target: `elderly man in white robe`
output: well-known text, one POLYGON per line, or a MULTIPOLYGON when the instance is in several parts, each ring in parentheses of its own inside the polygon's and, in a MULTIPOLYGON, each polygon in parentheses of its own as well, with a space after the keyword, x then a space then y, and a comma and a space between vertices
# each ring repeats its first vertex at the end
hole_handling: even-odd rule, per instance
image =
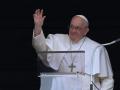
POLYGON ((93 77, 92 78, 95 85, 94 90, 113 90, 114 84, 113 74, 111 65, 107 51, 104 46, 95 41, 92 40, 86 36, 89 30, 89 23, 87 19, 84 15, 76 15, 72 17, 70 24, 69 30, 69 34, 49 34, 47 38, 46 39, 42 30, 42 26, 44 22, 44 20, 46 16, 43 15, 43 10, 37 9, 33 15, 34 21, 35 27, 34 25, 33 36, 33 43, 32 41, 33 46, 35 49, 38 56, 46 66, 48 66, 59 72, 72 72, 77 73, 75 72, 80 72, 80 77, 75 79, 76 78, 68 78, 64 77, 58 78, 57 77, 51 82, 52 84, 50 90, 90 90, 91 77, 91 73, 93 77), (66 53, 60 54, 44 54, 39 52, 44 51, 73 51, 71 50, 77 51, 81 51, 79 50, 85 51, 84 59, 81 63, 77 54, 64 54, 66 53), (71 68, 72 64, 74 67, 71 68), (83 67, 81 69, 81 66, 85 66, 83 67), (83 64, 84 62, 84 65, 80 65, 83 64))

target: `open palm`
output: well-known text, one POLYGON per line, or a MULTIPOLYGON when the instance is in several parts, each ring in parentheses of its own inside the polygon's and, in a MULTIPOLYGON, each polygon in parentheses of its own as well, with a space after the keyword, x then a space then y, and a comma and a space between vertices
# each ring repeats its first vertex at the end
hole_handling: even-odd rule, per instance
POLYGON ((46 16, 43 16, 43 8, 42 10, 38 9, 37 9, 33 15, 34 20, 34 24, 38 26, 42 27, 44 20, 46 16))

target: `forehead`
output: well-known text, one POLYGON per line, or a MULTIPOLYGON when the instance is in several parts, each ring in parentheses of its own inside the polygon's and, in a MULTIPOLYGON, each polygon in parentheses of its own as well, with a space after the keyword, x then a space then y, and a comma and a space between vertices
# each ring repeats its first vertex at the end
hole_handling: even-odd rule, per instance
POLYGON ((71 24, 76 25, 82 25, 84 21, 81 17, 77 16, 74 16, 71 21, 71 24))

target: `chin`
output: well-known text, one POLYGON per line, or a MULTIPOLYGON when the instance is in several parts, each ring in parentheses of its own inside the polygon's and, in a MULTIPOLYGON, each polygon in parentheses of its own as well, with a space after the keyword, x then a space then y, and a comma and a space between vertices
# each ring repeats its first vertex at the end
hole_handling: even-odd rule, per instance
POLYGON ((78 42, 79 40, 77 39, 79 38, 74 35, 69 35, 70 39, 74 42, 78 42))
POLYGON ((75 38, 71 37, 70 39, 74 42, 78 42, 79 40, 75 38))

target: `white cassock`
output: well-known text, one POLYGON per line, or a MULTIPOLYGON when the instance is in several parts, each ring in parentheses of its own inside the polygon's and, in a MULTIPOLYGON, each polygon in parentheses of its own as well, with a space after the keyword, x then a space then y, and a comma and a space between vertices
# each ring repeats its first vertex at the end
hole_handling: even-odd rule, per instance
MULTIPOLYGON (((83 75, 81 74, 78 78, 74 78, 58 77, 54 78, 52 82, 51 89, 49 90, 90 90, 90 77, 91 73, 94 77, 93 76, 93 81, 99 89, 100 90, 113 90, 114 82, 113 78, 113 74, 109 58, 107 51, 102 45, 94 41, 87 37, 82 38, 78 43, 71 43, 71 42, 68 35, 66 34, 49 34, 46 40, 42 31, 42 33, 41 34, 35 37, 33 35, 33 46, 35 49, 38 55, 43 61, 45 64, 51 67, 59 72, 71 72, 71 68, 69 68, 73 60, 69 57, 71 57, 71 54, 62 53, 60 54, 47 54, 47 58, 45 54, 41 54, 38 52, 43 51, 49 50, 52 51, 61 51, 80 50, 85 51, 85 54, 83 58, 82 56, 82 60, 84 59, 84 62, 82 61, 82 65, 81 67, 81 62, 79 58, 80 57, 76 58, 78 56, 74 54, 72 57, 75 59, 74 64, 76 66, 73 70, 73 72, 79 72, 84 71, 85 74, 83 75), (47 60, 48 63, 47 64, 45 60, 47 60)), ((95 87, 94 90, 97 90, 95 87)))

